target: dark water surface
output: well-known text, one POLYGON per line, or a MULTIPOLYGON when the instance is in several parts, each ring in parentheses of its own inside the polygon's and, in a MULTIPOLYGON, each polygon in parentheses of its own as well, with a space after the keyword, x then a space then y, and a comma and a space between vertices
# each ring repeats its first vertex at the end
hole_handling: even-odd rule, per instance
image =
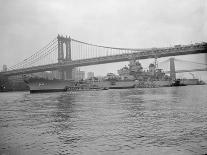
POLYGON ((132 154, 183 155, 198 155, 207 153, 207 85, 203 86, 191 86, 167 88, 112 90, 55 93, 35 94, 29 94, 29 92, 0 93, 0 155, 12 154, 23 155, 43 155, 86 154, 88 155, 93 154, 105 155, 112 154, 132 154))

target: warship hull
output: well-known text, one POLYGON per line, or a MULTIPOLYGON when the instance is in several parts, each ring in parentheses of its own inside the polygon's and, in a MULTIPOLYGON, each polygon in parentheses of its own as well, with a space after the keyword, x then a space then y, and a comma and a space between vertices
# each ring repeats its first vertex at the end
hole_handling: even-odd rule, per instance
POLYGON ((55 92, 73 91, 80 90, 91 90, 95 88, 103 89, 120 89, 139 88, 150 88, 163 87, 167 87, 171 86, 171 82, 169 81, 138 81, 128 80, 112 81, 108 81, 94 82, 87 84, 81 85, 77 85, 77 83, 73 81, 61 80, 56 80, 58 79, 53 80, 43 79, 36 79, 30 78, 32 79, 23 80, 26 82, 30 89, 30 93, 36 93, 55 92))
POLYGON ((165 87, 169 87, 171 86, 171 82, 169 81, 160 81, 162 80, 158 81, 138 81, 128 80, 130 81, 124 80, 120 80, 122 81, 105 81, 94 83, 95 84, 100 87, 105 87, 109 89, 120 89, 137 88, 148 88, 165 87))
POLYGON ((171 85, 171 81, 165 81, 159 80, 157 81, 142 81, 144 82, 140 81, 135 84, 136 89, 137 88, 150 88, 165 87, 170 87, 171 85))
POLYGON ((36 93, 53 92, 60 92, 67 91, 67 88, 70 87, 74 87, 74 82, 65 80, 56 80, 58 79, 54 80, 40 79, 26 79, 24 80, 27 85, 28 85, 30 89, 30 93, 36 93))

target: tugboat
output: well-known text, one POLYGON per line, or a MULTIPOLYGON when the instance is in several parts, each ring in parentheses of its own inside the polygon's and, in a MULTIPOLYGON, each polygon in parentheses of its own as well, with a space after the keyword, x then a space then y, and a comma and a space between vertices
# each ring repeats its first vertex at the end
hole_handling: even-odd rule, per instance
POLYGON ((171 87, 178 86, 186 86, 186 84, 180 82, 182 81, 179 79, 177 79, 173 81, 171 85, 171 87))

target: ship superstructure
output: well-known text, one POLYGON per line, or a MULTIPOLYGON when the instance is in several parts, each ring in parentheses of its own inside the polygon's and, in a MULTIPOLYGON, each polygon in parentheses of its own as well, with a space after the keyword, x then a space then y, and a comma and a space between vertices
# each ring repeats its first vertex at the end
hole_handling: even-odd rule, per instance
POLYGON ((142 66, 140 62, 137 60, 131 60, 127 68, 127 66, 126 66, 117 71, 119 75, 121 79, 122 80, 131 80, 148 81, 165 80, 171 80, 170 77, 163 72, 162 69, 160 69, 156 68, 156 65, 151 63, 149 66, 149 69, 145 71, 142 66))
POLYGON ((130 88, 141 87, 139 88, 148 87, 155 87, 170 86, 171 84, 171 78, 167 75, 160 69, 158 69, 156 63, 154 64, 150 64, 148 70, 144 70, 141 64, 138 60, 131 60, 129 63, 128 67, 126 66, 118 70, 118 76, 112 73, 107 74, 106 81, 110 81, 108 83, 106 82, 104 82, 108 84, 108 87, 112 89, 130 88))

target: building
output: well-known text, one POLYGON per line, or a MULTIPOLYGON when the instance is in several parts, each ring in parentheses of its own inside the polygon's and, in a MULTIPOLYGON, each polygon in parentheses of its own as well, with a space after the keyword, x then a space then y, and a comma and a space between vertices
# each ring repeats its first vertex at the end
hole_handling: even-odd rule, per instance
POLYGON ((76 81, 84 80, 85 78, 85 72, 84 71, 80 71, 80 69, 78 68, 74 68, 72 72, 72 79, 76 81))
POLYGON ((97 77, 98 81, 102 81, 106 79, 105 78, 104 76, 97 76, 96 79, 97 77))
POLYGON ((24 82, 22 75, 17 75, 13 76, 9 76, 8 79, 13 82, 24 82))
POLYGON ((57 70, 53 70, 55 71, 51 71, 54 79, 61 79, 60 72, 57 70))
POLYGON ((87 79, 90 79, 94 77, 94 72, 88 72, 87 75, 87 79))
POLYGON ((3 71, 7 71, 7 65, 3 65, 3 71))

